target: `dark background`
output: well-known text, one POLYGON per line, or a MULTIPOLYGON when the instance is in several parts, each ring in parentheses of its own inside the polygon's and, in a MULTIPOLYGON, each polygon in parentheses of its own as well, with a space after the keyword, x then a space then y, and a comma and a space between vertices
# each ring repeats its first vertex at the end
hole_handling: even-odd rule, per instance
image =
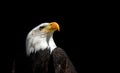
POLYGON ((103 64, 109 62, 104 60, 109 57, 108 56, 103 54, 107 53, 106 52, 106 45, 108 44, 109 40, 109 36, 106 35, 111 31, 105 29, 110 27, 106 26, 109 16, 109 12, 106 11, 108 7, 102 7, 96 4, 93 5, 88 3, 84 2, 84 4, 80 3, 76 4, 73 7, 73 4, 59 3, 60 2, 50 4, 48 5, 44 5, 45 1, 44 3, 40 3, 36 4, 32 3, 31 4, 27 3, 23 4, 16 4, 12 6, 8 6, 2 10, 1 11, 1 25, 2 23, 1 30, 1 36, 5 39, 1 39, 2 44, 0 45, 5 48, 1 48, 1 64, 2 70, 6 73, 11 72, 12 67, 14 59, 16 62, 16 66, 18 70, 25 70, 24 66, 25 60, 25 40, 27 35, 30 30, 41 23, 46 22, 51 22, 55 21, 56 22, 60 25, 61 31, 59 32, 55 32, 54 35, 54 39, 57 45, 58 46, 64 49, 67 54, 71 60, 75 67, 78 72, 78 73, 97 72, 101 72, 106 69, 107 65, 108 64, 103 64))
MULTIPOLYGON (((86 71, 84 72, 86 72, 89 70, 93 71, 94 70, 90 68, 92 67, 94 68, 92 63, 94 63, 96 62, 96 58, 99 57, 95 55, 95 52, 97 52, 96 48, 100 49, 98 48, 101 46, 97 47, 96 47, 98 39, 99 40, 101 39, 96 37, 98 36, 97 33, 99 32, 93 31, 97 28, 93 28, 93 23, 91 20, 87 19, 86 20, 86 16, 88 18, 87 14, 84 18, 84 16, 80 17, 79 16, 74 14, 75 15, 69 14, 71 15, 64 15, 60 14, 56 15, 36 14, 29 14, 25 13, 25 14, 21 16, 19 15, 14 18, 12 18, 13 21, 9 23, 11 23, 8 28, 9 38, 7 38, 10 44, 9 49, 7 45, 6 47, 8 48, 8 55, 7 55, 9 59, 8 62, 8 66, 11 71, 11 69, 14 59, 16 62, 16 64, 17 70, 21 70, 19 71, 25 70, 24 66, 26 62, 25 61, 25 40, 27 35, 30 30, 41 23, 46 22, 51 22, 53 21, 58 22, 61 28, 61 31, 59 32, 55 32, 54 35, 54 39, 58 47, 59 47, 63 48, 70 58, 73 63, 75 67, 78 72, 78 73, 86 71)), ((11 18, 10 19, 11 21, 11 18)))

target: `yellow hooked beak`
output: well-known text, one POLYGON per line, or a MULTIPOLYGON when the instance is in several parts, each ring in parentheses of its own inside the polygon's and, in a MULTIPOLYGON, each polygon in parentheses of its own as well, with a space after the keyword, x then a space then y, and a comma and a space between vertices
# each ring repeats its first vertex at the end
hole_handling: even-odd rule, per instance
POLYGON ((56 30, 60 31, 60 27, 59 27, 58 23, 54 22, 49 23, 50 25, 49 24, 50 30, 56 30))
POLYGON ((49 26, 47 26, 41 31, 46 32, 53 32, 57 30, 60 31, 60 28, 57 22, 51 22, 47 25, 49 26))

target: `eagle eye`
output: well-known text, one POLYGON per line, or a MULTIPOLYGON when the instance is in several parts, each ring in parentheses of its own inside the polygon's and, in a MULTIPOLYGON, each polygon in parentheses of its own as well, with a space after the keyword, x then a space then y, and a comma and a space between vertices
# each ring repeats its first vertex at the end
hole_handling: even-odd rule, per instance
POLYGON ((41 26, 40 28, 39 26, 39 30, 43 30, 41 29, 45 28, 45 26, 41 26))

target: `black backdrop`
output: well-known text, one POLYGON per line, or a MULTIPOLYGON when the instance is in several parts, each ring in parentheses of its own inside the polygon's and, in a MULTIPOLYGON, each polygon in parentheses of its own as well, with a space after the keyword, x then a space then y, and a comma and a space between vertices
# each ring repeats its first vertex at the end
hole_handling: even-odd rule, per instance
POLYGON ((68 55, 75 66, 77 71, 80 72, 81 70, 81 72, 85 70, 86 72, 86 67, 92 67, 90 62, 91 62, 92 58, 92 54, 91 49, 92 51, 95 46, 93 47, 94 43, 95 45, 95 40, 92 39, 95 39, 93 35, 94 35, 92 31, 94 29, 92 29, 90 24, 88 24, 89 20, 86 21, 86 18, 85 20, 80 17, 76 15, 71 16, 59 15, 41 15, 39 14, 37 15, 32 14, 25 16, 17 16, 14 18, 12 18, 12 22, 10 21, 11 24, 8 23, 8 28, 6 32, 9 33, 9 38, 6 39, 8 40, 10 44, 9 48, 7 45, 7 52, 9 60, 8 59, 9 70, 11 70, 12 64, 14 60, 18 61, 16 63, 17 70, 19 68, 22 72, 22 69, 25 70, 24 66, 25 56, 25 40, 27 35, 30 30, 41 23, 46 22, 51 22, 53 21, 58 22, 61 28, 61 31, 59 32, 55 32, 54 35, 54 39, 57 45, 58 46, 64 49, 68 55))
MULTIPOLYGON (((24 66, 25 56, 25 42, 26 36, 30 30, 41 23, 46 22, 54 22, 52 21, 58 22, 61 28, 61 31, 59 32, 55 32, 54 34, 54 38, 57 45, 65 50, 68 55, 75 66, 75 67, 78 72, 78 73, 95 72, 100 72, 99 68, 100 69, 101 69, 99 65, 103 63, 102 62, 100 55, 101 47, 105 44, 101 43, 105 34, 103 33, 102 33, 104 29, 102 25, 101 25, 105 18, 105 16, 103 17, 99 10, 94 10, 97 8, 88 7, 90 6, 84 7, 86 6, 81 6, 76 8, 72 8, 72 10, 69 6, 68 9, 65 4, 64 7, 55 8, 54 6, 50 8, 38 8, 41 6, 31 7, 34 5, 30 5, 32 6, 20 7, 16 8, 8 7, 8 10, 2 12, 1 20, 2 27, 1 25, 1 37, 6 39, 1 39, 3 45, 0 45, 4 47, 1 51, 2 56, 1 63, 1 67, 5 69, 4 71, 8 71, 11 72, 12 65, 14 60, 17 60, 17 68, 22 71, 23 70, 25 70, 24 66)), ((104 43, 106 42, 105 40, 104 43)))

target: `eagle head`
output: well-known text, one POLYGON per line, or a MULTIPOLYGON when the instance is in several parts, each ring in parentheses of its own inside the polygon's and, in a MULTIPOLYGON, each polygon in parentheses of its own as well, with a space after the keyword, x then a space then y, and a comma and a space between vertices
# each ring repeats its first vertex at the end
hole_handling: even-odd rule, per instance
POLYGON ((49 23, 42 23, 31 30, 28 34, 26 40, 26 51, 27 55, 29 55, 34 52, 34 53, 40 50, 50 49, 51 52, 53 52, 51 51, 57 47, 53 39, 53 34, 56 30, 60 31, 60 28, 57 22, 51 22, 49 23))

